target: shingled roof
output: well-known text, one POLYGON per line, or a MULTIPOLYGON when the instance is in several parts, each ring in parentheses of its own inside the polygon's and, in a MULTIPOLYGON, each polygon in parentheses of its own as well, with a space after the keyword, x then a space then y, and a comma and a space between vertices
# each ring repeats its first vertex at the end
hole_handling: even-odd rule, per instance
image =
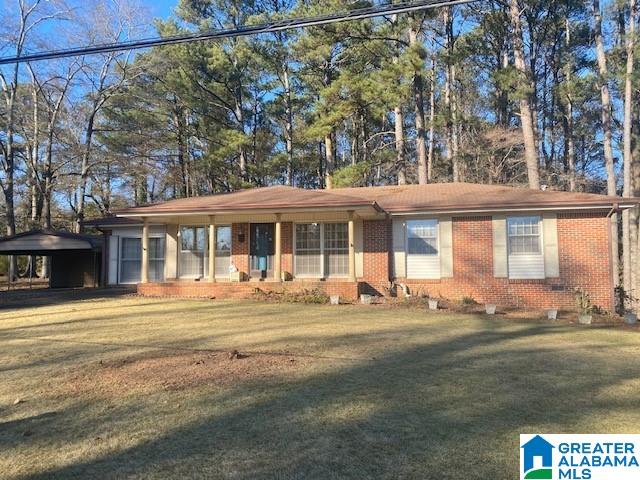
POLYGON ((317 190, 305 189, 283 186, 266 187, 250 189, 229 193, 224 193, 207 196, 186 198, 150 205, 119 210, 115 213, 119 216, 153 214, 192 213, 190 212, 212 213, 235 212, 247 210, 271 210, 275 209, 290 210, 310 208, 351 208, 368 206, 375 207, 375 202, 358 195, 344 195, 326 190, 317 190))
POLYGON ((415 185, 344 188, 329 190, 315 190, 278 186, 251 189, 228 193, 174 200, 161 203, 118 210, 115 215, 122 217, 135 216, 191 213, 211 214, 261 210, 295 211, 301 209, 346 209, 360 207, 372 207, 380 212, 395 213, 465 211, 494 211, 499 210, 548 208, 567 209, 628 207, 639 203, 639 199, 627 199, 584 193, 535 190, 498 185, 486 185, 466 183, 436 183, 425 185, 415 185))
POLYGON ((361 197, 376 202, 385 212, 394 213, 425 211, 488 210, 516 208, 579 208, 592 207, 610 208, 614 205, 637 204, 639 199, 626 199, 595 194, 546 190, 536 190, 499 185, 461 183, 436 183, 425 185, 412 185, 348 188, 337 189, 330 192, 361 197))

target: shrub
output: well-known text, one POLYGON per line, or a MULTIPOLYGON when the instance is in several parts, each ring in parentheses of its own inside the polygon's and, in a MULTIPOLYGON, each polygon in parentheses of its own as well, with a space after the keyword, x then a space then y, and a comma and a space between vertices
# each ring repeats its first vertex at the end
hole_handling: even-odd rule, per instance
POLYGON ((272 291, 266 292, 259 288, 254 289, 254 297, 262 301, 271 301, 289 303, 320 304, 328 304, 331 298, 322 291, 318 289, 305 289, 298 291, 291 292, 287 291, 281 292, 276 292, 272 291))
POLYGON ((478 302, 471 296, 464 296, 460 301, 461 305, 466 306, 473 306, 478 305, 478 302))

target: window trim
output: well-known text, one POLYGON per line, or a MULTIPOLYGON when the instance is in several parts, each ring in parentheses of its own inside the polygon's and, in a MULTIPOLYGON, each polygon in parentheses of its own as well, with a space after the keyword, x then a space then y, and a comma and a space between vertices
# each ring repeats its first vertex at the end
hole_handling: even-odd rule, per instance
MULTIPOLYGON (((427 218, 423 219, 406 220, 405 224, 405 256, 414 255, 418 255, 434 257, 440 257, 440 222, 438 218, 427 218), (436 247, 437 253, 433 254, 425 254, 409 253, 409 223, 428 222, 435 222, 436 234, 436 247)), ((413 238, 422 238, 420 237, 410 237, 413 238)))
POLYGON ((342 275, 327 275, 326 268, 325 241, 325 225, 330 224, 349 224, 345 221, 329 221, 321 222, 308 221, 304 222, 293 222, 293 274, 295 278, 310 279, 344 279, 349 277, 349 273, 342 275), (318 224, 320 227, 320 275, 302 274, 297 274, 297 225, 307 225, 309 224, 318 224))
POLYGON ((531 214, 513 215, 506 216, 506 243, 507 265, 507 278, 514 281, 527 280, 543 280, 547 278, 545 258, 544 221, 542 214, 530 213, 531 214), (518 218, 538 218, 538 229, 539 253, 512 253, 511 250, 509 228, 509 220, 518 218), (516 259, 528 258, 534 259, 542 266, 542 276, 527 275, 526 276, 512 274, 512 261, 516 259))
POLYGON ((142 272, 142 236, 137 236, 130 235, 126 236, 118 236, 118 272, 117 279, 119 285, 134 285, 138 284, 141 280, 130 282, 124 282, 122 279, 122 270, 123 272, 122 263, 123 261, 127 261, 131 262, 135 260, 139 260, 140 276, 142 272), (123 253, 124 251, 123 244, 125 240, 140 240, 140 259, 123 258, 123 253))
POLYGON ((441 257, 441 233, 440 229, 441 225, 441 221, 440 217, 425 217, 423 218, 412 218, 414 219, 404 221, 404 253, 405 277, 409 280, 438 280, 442 278, 441 257), (414 222, 425 222, 427 221, 435 222, 436 226, 436 242, 437 254, 413 254, 409 253, 409 223, 414 222), (409 275, 409 256, 422 256, 431 258, 438 261, 438 276, 436 277, 415 276, 409 275))
POLYGON ((209 235, 207 225, 199 224, 180 224, 178 227, 178 237, 180 249, 179 248, 180 253, 201 252, 208 253, 208 239, 209 235), (197 234, 194 232, 199 228, 203 228, 205 235, 205 239, 204 246, 203 250, 188 249, 188 250, 183 249, 182 236, 182 229, 184 228, 191 229, 194 233, 194 246, 197 246, 197 234))
POLYGON ((543 221, 542 215, 527 215, 507 216, 506 221, 506 236, 507 256, 510 257, 512 256, 519 257, 529 256, 534 257, 544 257, 543 221), (536 253, 511 252, 511 244, 510 240, 512 236, 510 233, 510 221, 514 219, 526 219, 538 218, 538 235, 516 235, 516 237, 531 237, 538 236, 538 252, 536 253))

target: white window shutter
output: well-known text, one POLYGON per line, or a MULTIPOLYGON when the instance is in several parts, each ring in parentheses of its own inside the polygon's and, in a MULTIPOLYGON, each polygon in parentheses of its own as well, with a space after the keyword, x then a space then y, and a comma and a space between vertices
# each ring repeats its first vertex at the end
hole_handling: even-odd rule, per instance
POLYGON ((108 275, 107 280, 109 285, 116 285, 118 282, 118 272, 119 250, 119 236, 109 235, 108 238, 108 275))
POLYGON ((492 219, 493 241, 493 263, 494 277, 499 278, 508 278, 508 260, 507 237, 507 225, 506 216, 500 215, 495 215, 492 219))
POLYGON ((453 259, 453 242, 452 219, 451 217, 442 217, 439 221, 439 231, 440 235, 439 244, 439 251, 441 264, 440 273, 441 278, 450 278, 454 276, 453 259))
POLYGON ((557 215, 553 213, 545 213, 543 216, 543 232, 544 258, 545 278, 556 278, 560 276, 559 261, 558 236, 557 231, 557 215))
POLYGON ((405 230, 406 226, 404 220, 400 219, 395 219, 393 222, 393 233, 392 237, 393 249, 393 255, 394 277, 397 278, 406 278, 406 264, 405 241, 405 230))

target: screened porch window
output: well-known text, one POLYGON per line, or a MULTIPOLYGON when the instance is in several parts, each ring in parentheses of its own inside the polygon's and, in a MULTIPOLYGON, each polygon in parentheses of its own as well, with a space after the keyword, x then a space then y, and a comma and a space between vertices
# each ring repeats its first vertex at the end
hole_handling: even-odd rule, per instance
POLYGON ((165 240, 162 238, 153 238, 149 238, 149 280, 152 282, 160 282, 164 281, 165 251, 165 240))
POLYGON ((324 244, 325 276, 347 276, 349 272, 349 261, 348 224, 344 223, 337 223, 333 224, 324 224, 324 244))
POLYGON ((205 226, 184 226, 180 228, 180 260, 179 269, 181 277, 194 278, 202 278, 205 274, 205 268, 207 236, 205 226))
POLYGON ((299 276, 311 276, 318 277, 322 276, 322 262, 321 239, 321 225, 316 223, 310 224, 296 224, 296 233, 295 274, 299 276))
POLYGON ((142 253, 141 238, 128 238, 124 237, 120 239, 120 283, 127 284, 140 282, 141 278, 141 263, 142 253))
POLYGON ((224 276, 229 275, 229 269, 231 262, 231 246, 232 232, 230 226, 216 226, 216 245, 215 272, 216 276, 224 276))
POLYGON ((295 259, 295 275, 301 277, 314 277, 319 278, 333 276, 347 276, 349 271, 348 258, 349 245, 348 240, 348 225, 344 223, 330 223, 324 224, 310 223, 308 224, 296 224, 295 259))

